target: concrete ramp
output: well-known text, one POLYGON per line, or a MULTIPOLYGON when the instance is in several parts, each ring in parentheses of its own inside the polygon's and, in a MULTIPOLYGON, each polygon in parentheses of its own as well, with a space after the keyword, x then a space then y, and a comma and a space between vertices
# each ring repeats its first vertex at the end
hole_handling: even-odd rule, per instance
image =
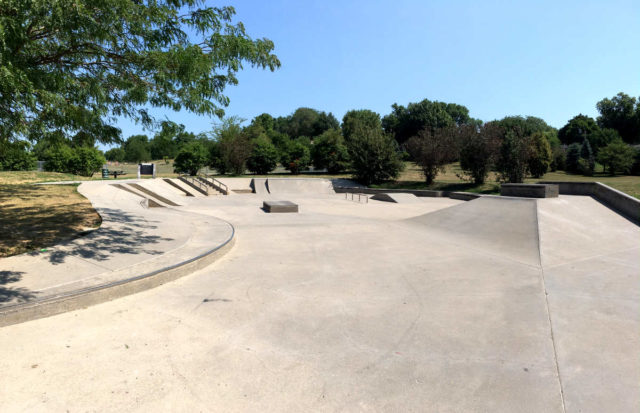
POLYGON ((257 194, 264 194, 269 193, 269 192, 267 188, 267 179, 263 178, 253 178, 251 181, 250 186, 253 192, 257 194))
POLYGON ((329 179, 309 178, 268 178, 267 182, 267 186, 269 193, 295 193, 318 194, 335 194, 332 183, 329 179))
POLYGON ((411 203, 424 203, 420 198, 413 194, 407 193, 379 193, 374 195, 369 199, 387 202, 408 204, 411 203))
POLYGON ((539 240, 537 214, 537 205, 535 200, 491 197, 482 197, 477 199, 406 220, 413 228, 423 226, 427 228, 427 233, 448 242, 459 244, 461 248, 466 248, 478 250, 505 257, 527 264, 536 266, 540 266, 539 240))

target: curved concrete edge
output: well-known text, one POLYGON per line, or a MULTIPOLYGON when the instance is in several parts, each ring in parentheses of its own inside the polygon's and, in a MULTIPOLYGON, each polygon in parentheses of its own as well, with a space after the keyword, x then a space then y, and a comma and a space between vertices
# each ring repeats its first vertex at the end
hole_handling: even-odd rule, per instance
POLYGON ((485 196, 484 194, 480 194, 467 192, 457 192, 434 190, 422 190, 400 189, 386 189, 378 188, 356 187, 335 186, 334 189, 336 193, 360 193, 372 195, 379 194, 388 194, 403 193, 412 194, 418 197, 448 197, 452 199, 468 201, 469 200, 476 199, 485 196))
POLYGON ((151 289, 193 273, 213 263, 226 254, 235 245, 235 229, 231 223, 227 222, 232 231, 229 237, 225 242, 206 252, 182 262, 148 273, 126 279, 73 291, 28 302, 0 308, 0 327, 26 322, 84 308, 151 289))

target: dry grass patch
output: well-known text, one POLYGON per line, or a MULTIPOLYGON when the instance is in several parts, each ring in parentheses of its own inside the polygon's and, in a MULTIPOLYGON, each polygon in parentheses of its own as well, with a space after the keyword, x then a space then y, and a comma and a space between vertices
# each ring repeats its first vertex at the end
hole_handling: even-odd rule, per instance
POLYGON ((78 237, 88 230, 98 227, 101 221, 99 216, 87 199, 77 192, 77 185, 39 185, 19 184, 15 185, 0 184, 0 257, 4 257, 47 247, 54 245, 66 240, 78 237))

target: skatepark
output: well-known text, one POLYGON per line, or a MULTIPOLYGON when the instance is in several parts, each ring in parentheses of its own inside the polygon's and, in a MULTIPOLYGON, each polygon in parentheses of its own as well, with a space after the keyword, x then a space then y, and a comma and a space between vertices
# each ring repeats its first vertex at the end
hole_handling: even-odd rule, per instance
POLYGON ((0 362, 0 410, 193 411, 487 411, 523 412, 636 411, 640 408, 640 362, 638 358, 640 317, 640 226, 590 196, 564 195, 539 199, 495 196, 465 197, 419 197, 409 193, 362 194, 363 190, 338 191, 352 182, 318 179, 226 178, 204 189, 178 179, 154 179, 84 182, 77 190, 89 199, 102 218, 102 226, 87 235, 43 251, 0 259, 3 282, 0 298, 0 346, 7 356, 0 362), (299 206, 296 213, 267 213, 262 206, 269 201, 289 201, 299 206))

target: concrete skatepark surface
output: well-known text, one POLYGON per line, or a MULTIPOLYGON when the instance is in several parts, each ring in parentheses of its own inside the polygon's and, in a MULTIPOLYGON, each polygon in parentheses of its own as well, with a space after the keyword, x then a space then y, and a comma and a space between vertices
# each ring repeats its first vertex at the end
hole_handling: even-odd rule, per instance
MULTIPOLYGON (((85 309, 0 328, 0 347, 7 356, 0 361, 0 410, 195 411, 378 411, 631 412, 640 410, 640 362, 638 358, 640 317, 640 229, 590 197, 574 196, 537 200, 484 197, 468 202, 444 198, 427 198, 418 203, 394 203, 371 200, 368 204, 349 202, 342 194, 298 192, 289 191, 286 198, 300 205, 300 214, 265 214, 260 208, 264 200, 281 198, 283 193, 181 198, 177 210, 186 216, 204 215, 232 223, 236 229, 236 243, 232 250, 212 265, 160 287, 85 309)), ((143 216, 167 208, 140 209, 143 216)))

